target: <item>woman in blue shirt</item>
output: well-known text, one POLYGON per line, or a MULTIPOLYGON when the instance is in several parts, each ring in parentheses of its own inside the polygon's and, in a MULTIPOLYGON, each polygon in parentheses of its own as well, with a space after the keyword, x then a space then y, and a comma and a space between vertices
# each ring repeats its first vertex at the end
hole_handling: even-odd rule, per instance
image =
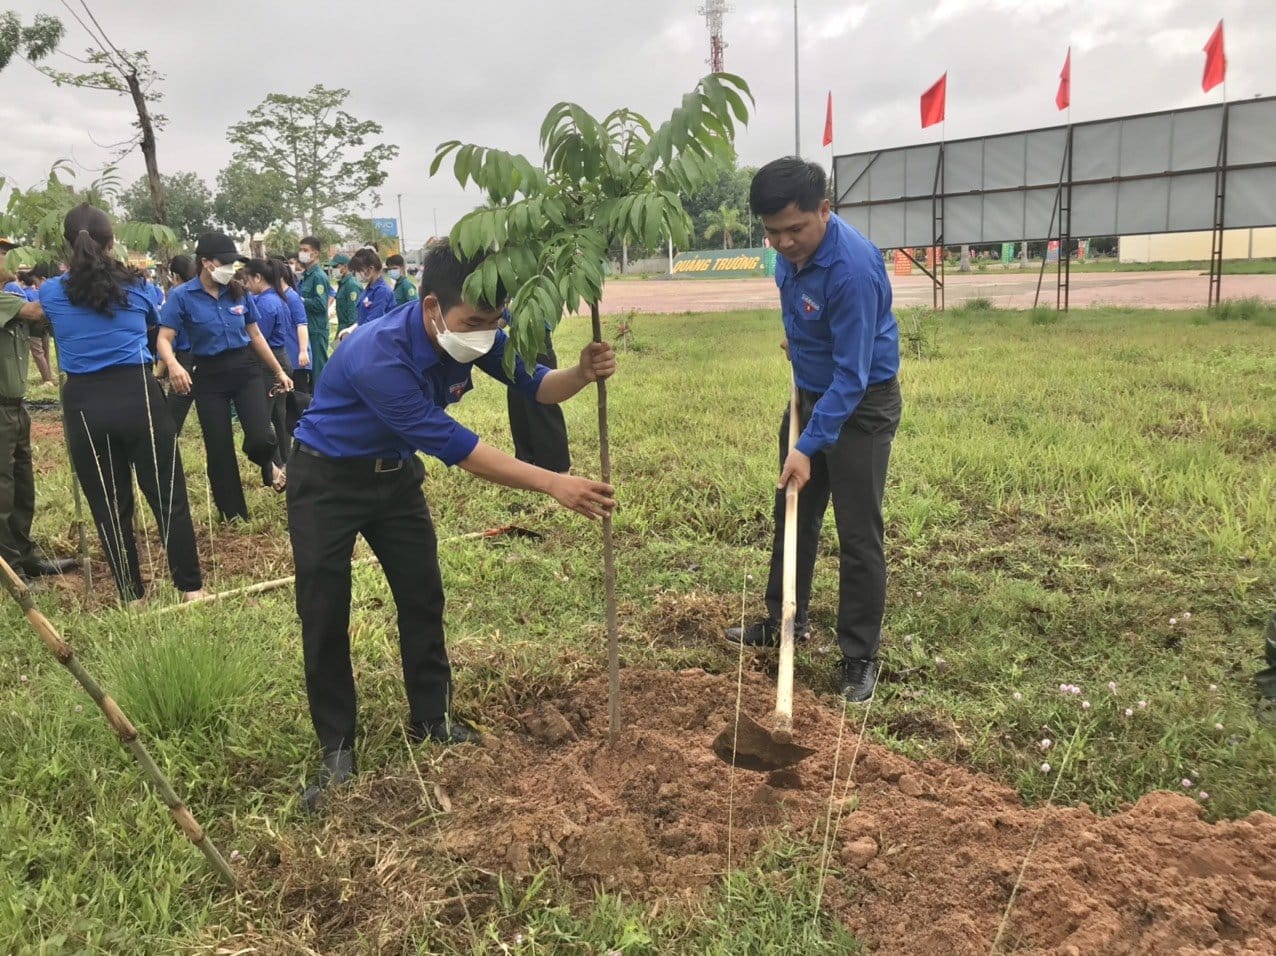
POLYGON ((173 582, 186 601, 203 597, 201 573, 177 438, 161 390, 152 373, 146 330, 159 319, 154 306, 143 292, 142 276, 112 256, 113 234, 109 217, 102 211, 84 203, 66 215, 63 234, 69 247, 69 271, 40 284, 40 303, 54 330, 62 366, 67 378, 62 397, 64 425, 69 451, 122 600, 136 601, 145 596, 133 528, 133 477, 154 513, 165 547, 173 582))
MULTIPOLYGON (((56 380, 53 374, 49 359, 51 352, 49 328, 47 321, 30 328, 30 350, 31 356, 41 374, 43 384, 53 384, 56 380)), ((49 266, 43 263, 39 263, 17 278, 28 301, 38 301, 40 285, 49 278, 50 272, 49 266)))
MULTIPOLYGON (((268 259, 251 259, 244 268, 246 286, 251 293, 258 312, 258 326, 278 363, 291 374, 293 368, 288 349, 289 340, 297 341, 298 358, 308 364, 308 325, 304 322, 299 326, 284 297, 289 287, 281 272, 288 266, 268 259)), ((272 467, 285 468, 289 434, 286 416, 287 396, 275 383, 272 371, 262 362, 261 368, 271 421, 275 432, 276 444, 272 467)), ((263 482, 272 484, 273 474, 263 467, 263 482)))
POLYGON ((370 249, 360 249, 352 256, 349 266, 360 282, 365 285, 365 290, 359 301, 358 310, 358 324, 364 324, 383 315, 396 306, 393 288, 382 277, 382 262, 376 252, 370 249))
MULTIPOLYGON (((168 406, 174 421, 176 433, 180 435, 193 402, 193 397, 190 393, 180 394, 170 384, 167 399, 168 406)), ((169 265, 170 275, 170 286, 175 287, 195 278, 196 272, 193 260, 188 255, 179 255, 172 258, 169 265)), ((193 366, 190 343, 184 332, 179 331, 172 345, 177 362, 190 373, 193 366)), ((168 378, 167 368, 163 363, 159 363, 157 374, 164 379, 168 378)), ((159 349, 156 344, 156 355, 159 349)), ((155 331, 158 336, 158 326, 155 331)))
POLYGON ((255 357, 270 369, 277 383, 286 390, 293 388, 291 379, 270 350, 257 325, 257 310, 246 289, 234 278, 238 262, 244 259, 228 235, 210 232, 199 237, 195 252, 197 278, 171 289, 160 316, 161 327, 157 347, 176 392, 193 392, 196 410, 203 434, 209 481, 214 502, 223 519, 247 519, 248 511, 234 450, 231 408, 232 400, 244 433, 243 450, 246 456, 272 476, 271 487, 283 491, 285 474, 273 461, 276 443, 255 357), (189 337, 194 360, 191 374, 176 359, 172 346, 179 329, 189 337))

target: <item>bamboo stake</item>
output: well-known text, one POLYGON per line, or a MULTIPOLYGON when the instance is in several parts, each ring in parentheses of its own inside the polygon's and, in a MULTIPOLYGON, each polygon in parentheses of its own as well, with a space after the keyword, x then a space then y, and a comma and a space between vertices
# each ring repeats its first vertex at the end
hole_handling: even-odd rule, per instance
MULTIPOLYGON (((295 582, 295 574, 285 577, 256 583, 209 595, 192 601, 161 607, 154 611, 155 614, 166 614, 197 606, 210 604, 230 597, 263 593, 290 585, 295 582)), ((510 525, 453 536, 438 542, 440 546, 463 540, 494 537, 513 531, 515 526, 510 525)), ((378 564, 379 560, 375 555, 351 561, 351 567, 378 564)))
POLYGON ((108 724, 124 746, 128 748, 168 808, 175 823, 185 836, 202 852, 224 883, 233 888, 236 884, 234 873, 218 850, 178 796, 140 738, 138 732, 115 702, 80 664, 71 647, 61 636, 53 625, 35 606, 29 590, 17 576, 7 562, 0 558, 0 583, 22 609, 30 625, 56 659, 67 668, 102 711, 108 724))
MULTIPOLYGON (((610 514, 605 514, 602 520, 604 564, 605 601, 607 626, 609 687, 608 698, 609 726, 609 743, 614 746, 620 735, 619 694, 620 696, 616 590, 616 571, 614 557, 612 518, 610 514)), ((611 484, 611 471, 606 382, 600 378, 597 382, 600 453, 601 461, 601 481, 611 484)), ((603 342, 599 307, 596 301, 590 304, 594 343, 603 342)))

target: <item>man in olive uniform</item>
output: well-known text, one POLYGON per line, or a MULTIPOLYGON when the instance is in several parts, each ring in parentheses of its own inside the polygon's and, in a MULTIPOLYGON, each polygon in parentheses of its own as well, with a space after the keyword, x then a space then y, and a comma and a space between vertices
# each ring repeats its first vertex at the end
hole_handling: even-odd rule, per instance
POLYGON ((317 388, 323 368, 329 357, 329 281, 323 267, 321 254, 322 244, 318 238, 310 236, 301 239, 298 260, 304 270, 299 283, 299 291, 306 312, 312 365, 312 391, 317 388))
POLYGON ((338 284, 336 295, 337 332, 339 334, 345 329, 358 323, 358 301, 363 288, 349 269, 350 257, 340 253, 331 260, 331 264, 338 270, 338 284))
POLYGON ((416 284, 406 273, 405 261, 402 255, 396 254, 389 257, 386 261, 387 272, 386 276, 394 285, 394 292, 396 307, 415 300, 419 297, 416 284))
POLYGON ((30 537, 35 507, 35 488, 30 439, 30 418, 23 404, 30 358, 29 324, 42 322, 44 314, 38 302, 29 302, 23 297, 0 292, 0 555, 16 573, 24 578, 63 573, 77 567, 74 559, 50 560, 44 557, 30 537))

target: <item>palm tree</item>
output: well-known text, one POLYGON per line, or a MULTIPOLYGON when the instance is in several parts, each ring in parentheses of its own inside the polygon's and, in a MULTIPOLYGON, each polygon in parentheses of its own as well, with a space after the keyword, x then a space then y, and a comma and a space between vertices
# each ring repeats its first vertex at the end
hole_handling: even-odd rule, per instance
POLYGON ((703 234, 705 240, 711 240, 720 234, 723 238, 724 248, 728 250, 733 248, 732 235, 743 235, 747 233, 747 229, 741 221, 740 210, 725 203, 715 211, 711 211, 706 214, 706 218, 709 223, 703 234))

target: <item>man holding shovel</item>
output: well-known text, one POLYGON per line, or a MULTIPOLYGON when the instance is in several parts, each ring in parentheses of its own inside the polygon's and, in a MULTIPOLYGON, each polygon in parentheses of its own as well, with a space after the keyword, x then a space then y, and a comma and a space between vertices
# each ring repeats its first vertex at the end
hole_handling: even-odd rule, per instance
POLYGON ((886 583, 881 507, 892 441, 900 420, 902 401, 896 376, 899 364, 898 328, 891 308, 893 295, 880 250, 831 212, 824 169, 795 157, 785 157, 763 166, 751 180, 750 207, 761 219, 767 238, 780 255, 776 269, 786 339, 783 345, 792 365, 801 433, 790 452, 788 410, 780 428, 781 469, 775 501, 775 534, 766 598, 767 616, 744 628, 727 629, 727 641, 754 649, 770 649, 779 644, 783 589, 784 490, 790 481, 798 488, 796 633, 805 635, 812 580, 824 514, 831 498, 838 532, 840 577, 837 636, 842 655, 838 670, 838 688, 848 702, 864 702, 874 695, 886 583))
POLYGON ((417 742, 462 743, 477 740, 477 732, 451 714, 451 670, 443 637, 444 592, 437 556, 437 540, 423 491, 424 468, 418 450, 503 487, 544 492, 566 507, 594 520, 614 508, 611 485, 554 472, 520 461, 488 445, 446 413, 469 390, 474 366, 530 399, 549 404, 562 402, 615 371, 615 354, 606 343, 591 343, 582 351, 579 362, 563 369, 525 368, 520 358, 510 379, 501 368, 508 338, 496 328, 503 315, 505 293, 498 288, 497 302, 475 304, 462 299, 463 282, 482 261, 459 262, 446 241, 430 247, 423 264, 419 297, 354 330, 334 353, 310 407, 296 428, 287 484, 287 503, 310 713, 324 756, 318 776, 302 796, 307 807, 316 810, 327 787, 343 782, 355 772, 356 700, 348 631, 351 583, 350 562, 356 536, 362 534, 380 561, 395 602, 409 713, 408 736, 417 742))

